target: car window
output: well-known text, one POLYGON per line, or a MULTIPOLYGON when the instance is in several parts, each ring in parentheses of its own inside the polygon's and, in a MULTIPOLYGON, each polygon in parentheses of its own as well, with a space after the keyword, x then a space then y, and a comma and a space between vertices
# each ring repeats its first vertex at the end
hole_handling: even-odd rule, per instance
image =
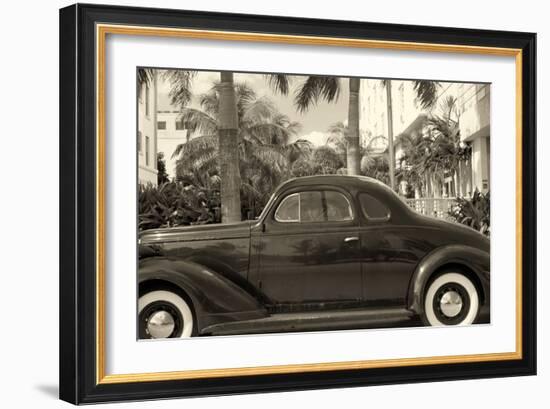
POLYGON ((353 215, 350 203, 344 195, 338 192, 332 191, 304 191, 306 192, 294 193, 284 198, 279 205, 275 213, 275 220, 282 222, 301 222, 305 223, 335 221, 348 221, 353 219, 353 215))
POLYGON ((350 203, 344 195, 338 192, 332 191, 323 191, 323 196, 326 203, 326 211, 327 221, 348 221, 353 219, 351 207, 350 203))
POLYGON ((282 201, 275 212, 275 220, 282 222, 300 222, 300 197, 298 193, 297 193, 286 196, 282 201))
POLYGON ((322 203, 321 192, 317 191, 309 191, 305 192, 300 192, 300 222, 321 222, 326 220, 325 214, 322 203))
POLYGON ((365 215, 368 219, 377 220, 385 220, 389 219, 390 211, 388 207, 379 200, 371 195, 366 193, 361 193, 359 196, 360 203, 362 208, 365 215))

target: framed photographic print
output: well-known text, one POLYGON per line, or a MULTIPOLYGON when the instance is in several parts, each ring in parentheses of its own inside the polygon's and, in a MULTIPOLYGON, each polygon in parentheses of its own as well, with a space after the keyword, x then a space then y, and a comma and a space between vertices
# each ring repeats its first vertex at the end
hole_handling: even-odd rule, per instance
POLYGON ((171 10, 85 5, 74 5, 60 10, 60 184, 61 188, 60 299, 60 398, 76 404, 115 401, 524 375, 536 374, 536 323, 535 34, 171 10))

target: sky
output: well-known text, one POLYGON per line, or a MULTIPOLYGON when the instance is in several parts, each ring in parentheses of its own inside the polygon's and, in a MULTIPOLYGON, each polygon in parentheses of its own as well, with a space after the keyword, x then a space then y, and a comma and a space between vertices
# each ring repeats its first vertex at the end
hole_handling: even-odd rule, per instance
MULTIPOLYGON (((329 126, 337 122, 345 122, 347 118, 348 95, 347 82, 342 82, 342 88, 337 101, 332 103, 321 101, 317 106, 313 106, 305 113, 299 113, 295 107, 293 101, 294 93, 305 77, 293 75, 289 94, 284 96, 274 92, 267 82, 263 74, 234 73, 234 82, 247 83, 257 93, 258 97, 267 96, 273 101, 281 113, 286 114, 291 120, 301 123, 301 129, 295 139, 306 139, 318 146, 325 145, 329 126)), ((219 72, 200 71, 193 79, 192 90, 194 98, 190 105, 197 107, 197 96, 207 92, 215 81, 219 81, 219 72)), ((167 95, 169 91, 169 84, 165 82, 159 86, 159 109, 168 109, 169 99, 167 95)))

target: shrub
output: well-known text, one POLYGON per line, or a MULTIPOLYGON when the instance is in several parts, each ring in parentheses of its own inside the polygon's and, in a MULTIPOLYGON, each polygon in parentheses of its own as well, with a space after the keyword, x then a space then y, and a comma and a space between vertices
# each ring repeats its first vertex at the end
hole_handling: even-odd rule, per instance
POLYGON ((181 225, 202 224, 219 222, 219 192, 200 189, 192 185, 185 185, 180 182, 168 182, 159 186, 147 185, 139 185, 139 230, 163 227, 172 227, 181 225))
POLYGON ((471 199, 459 198, 456 199, 456 204, 450 212, 449 210, 449 215, 457 222, 468 226, 475 229, 488 236, 490 233, 490 193, 484 194, 476 190, 471 199))
POLYGON ((166 170, 166 163, 163 152, 158 152, 157 155, 157 168, 158 172, 157 177, 157 181, 158 185, 161 185, 165 183, 170 181, 168 174, 166 170))

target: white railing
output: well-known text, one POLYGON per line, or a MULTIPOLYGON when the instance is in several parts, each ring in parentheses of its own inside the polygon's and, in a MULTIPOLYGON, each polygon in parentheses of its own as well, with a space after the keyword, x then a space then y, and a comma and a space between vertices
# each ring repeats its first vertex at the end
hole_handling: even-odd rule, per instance
POLYGON ((420 198, 416 199, 405 199, 406 204, 417 212, 424 215, 443 219, 450 220, 449 212, 453 207, 456 203, 455 198, 420 198))

